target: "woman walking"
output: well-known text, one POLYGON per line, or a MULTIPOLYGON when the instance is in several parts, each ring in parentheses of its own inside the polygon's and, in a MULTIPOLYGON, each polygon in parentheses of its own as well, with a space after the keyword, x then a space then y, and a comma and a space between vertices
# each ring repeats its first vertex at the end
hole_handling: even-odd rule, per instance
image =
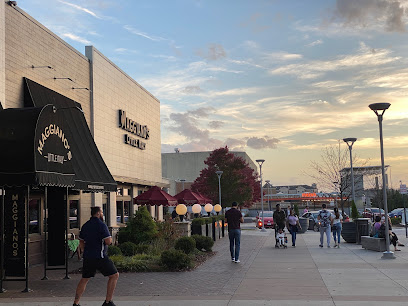
POLYGON ((296 245, 296 234, 298 230, 298 228, 301 229, 301 228, 298 217, 294 214, 294 209, 292 208, 291 207, 287 221, 287 227, 292 237, 292 247, 295 247, 296 245))
POLYGON ((339 211, 337 207, 335 207, 334 210, 334 216, 332 220, 333 237, 334 239, 335 244, 334 247, 336 247, 340 248, 340 238, 342 227, 343 218, 339 211), (337 239, 336 241, 336 237, 337 235, 337 239))

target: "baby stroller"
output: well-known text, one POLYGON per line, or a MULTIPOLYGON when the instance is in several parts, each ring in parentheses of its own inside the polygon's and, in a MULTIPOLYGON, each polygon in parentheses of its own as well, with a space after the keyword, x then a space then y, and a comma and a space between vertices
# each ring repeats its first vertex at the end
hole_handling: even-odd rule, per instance
POLYGON ((276 226, 275 229, 275 238, 276 242, 275 244, 275 248, 287 248, 287 242, 288 242, 286 234, 283 227, 276 226))

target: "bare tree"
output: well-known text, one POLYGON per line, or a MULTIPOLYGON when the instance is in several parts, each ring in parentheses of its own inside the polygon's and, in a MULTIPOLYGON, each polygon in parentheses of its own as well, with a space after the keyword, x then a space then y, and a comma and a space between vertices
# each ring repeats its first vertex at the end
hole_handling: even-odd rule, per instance
MULTIPOLYGON (((313 179, 318 185, 320 189, 330 192, 334 191, 340 195, 341 207, 342 212, 344 215, 344 202, 348 200, 351 194, 350 164, 348 147, 341 150, 340 141, 338 145, 331 145, 322 149, 321 157, 321 161, 311 161, 310 166, 310 170, 304 174, 313 179)), ((361 167, 363 166, 368 162, 360 160, 355 156, 353 156, 353 169, 356 167, 361 167)), ((358 175, 355 179, 354 186, 363 186, 362 181, 364 175, 358 175)), ((355 188, 355 193, 361 190, 355 188)))

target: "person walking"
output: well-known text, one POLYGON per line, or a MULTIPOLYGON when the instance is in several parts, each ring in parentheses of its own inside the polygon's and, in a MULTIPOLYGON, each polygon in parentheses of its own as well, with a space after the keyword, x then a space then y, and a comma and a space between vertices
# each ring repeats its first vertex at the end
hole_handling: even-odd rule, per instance
MULTIPOLYGON (((286 215, 284 211, 281 208, 280 203, 276 204, 276 209, 273 214, 273 218, 275 229, 275 239, 277 235, 280 229, 284 230, 286 221, 286 215)), ((279 247, 277 238, 276 241, 275 247, 279 247)))
POLYGON ((225 213, 225 217, 227 221, 228 227, 228 232, 230 243, 230 248, 231 258, 232 262, 239 263, 240 244, 241 232, 240 223, 244 223, 243 217, 241 213, 238 209, 238 205, 237 202, 233 202, 231 208, 225 213))
POLYGON ((333 228, 333 236, 335 244, 334 247, 336 247, 340 248, 340 238, 342 227, 343 218, 339 211, 337 207, 335 207, 334 210, 334 215, 333 215, 331 224, 333 228), (337 242, 336 240, 337 237, 337 242))
POLYGON ((296 236, 298 229, 302 229, 301 228, 299 221, 298 216, 295 215, 293 207, 292 209, 291 207, 287 222, 287 227, 292 237, 292 247, 295 247, 296 245, 296 236))
POLYGON ((331 228, 332 217, 330 212, 326 210, 326 204, 322 204, 322 210, 320 210, 318 215, 317 218, 320 222, 320 243, 319 247, 323 248, 323 243, 324 235, 326 232, 327 242, 327 247, 330 248, 330 244, 331 228))
POLYGON ((80 240, 80 248, 83 253, 83 260, 82 277, 78 284, 73 305, 74 306, 79 306, 80 299, 86 288, 86 286, 91 277, 95 276, 97 270, 101 272, 104 276, 108 276, 106 299, 102 306, 115 306, 112 300, 114 291, 119 277, 119 274, 114 264, 107 256, 107 249, 108 245, 112 244, 112 239, 107 226, 103 221, 103 210, 99 207, 91 207, 91 218, 83 226, 80 232, 79 238, 80 240))

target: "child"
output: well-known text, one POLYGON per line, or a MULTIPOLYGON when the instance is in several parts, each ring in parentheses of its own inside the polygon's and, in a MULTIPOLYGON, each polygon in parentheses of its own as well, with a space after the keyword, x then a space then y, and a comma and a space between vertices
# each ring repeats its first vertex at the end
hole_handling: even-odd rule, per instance
POLYGON ((279 231, 276 237, 277 241, 278 239, 279 247, 284 247, 284 248, 286 247, 285 240, 285 234, 282 229, 279 229, 279 231))

